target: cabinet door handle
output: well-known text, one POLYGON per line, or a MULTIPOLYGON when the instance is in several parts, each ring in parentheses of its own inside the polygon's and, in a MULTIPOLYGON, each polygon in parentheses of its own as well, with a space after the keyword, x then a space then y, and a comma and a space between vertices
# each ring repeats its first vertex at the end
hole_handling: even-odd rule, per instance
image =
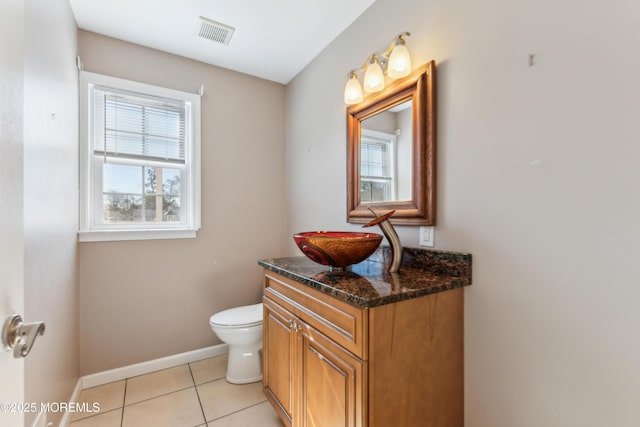
POLYGON ((290 320, 292 319, 288 320, 288 324, 290 328, 293 332, 297 332, 301 330, 302 329, 301 327, 296 320, 290 320))

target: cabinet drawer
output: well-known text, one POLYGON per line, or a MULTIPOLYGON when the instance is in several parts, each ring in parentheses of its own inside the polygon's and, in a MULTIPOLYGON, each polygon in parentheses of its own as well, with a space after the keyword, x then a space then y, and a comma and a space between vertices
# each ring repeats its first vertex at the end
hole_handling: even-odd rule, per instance
POLYGON ((362 359, 367 359, 367 339, 368 317, 364 310, 350 305, 331 296, 282 276, 269 270, 265 270, 264 295, 280 305, 343 347, 362 359))

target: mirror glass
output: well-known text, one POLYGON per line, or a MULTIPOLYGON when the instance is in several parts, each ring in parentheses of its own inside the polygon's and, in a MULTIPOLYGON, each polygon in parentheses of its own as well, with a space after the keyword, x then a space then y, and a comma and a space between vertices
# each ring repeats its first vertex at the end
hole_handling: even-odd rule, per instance
POLYGON ((412 119, 411 100, 380 112, 361 121, 360 154, 360 199, 363 203, 411 200, 412 176, 412 140, 411 123, 412 119))
POLYGON ((351 223, 366 223, 373 219, 369 207, 381 214, 394 209, 394 214, 390 219, 393 224, 404 225, 435 225, 435 128, 436 124, 435 97, 435 62, 431 61, 415 70, 407 77, 393 81, 381 91, 370 95, 361 102, 347 107, 347 220, 351 223))

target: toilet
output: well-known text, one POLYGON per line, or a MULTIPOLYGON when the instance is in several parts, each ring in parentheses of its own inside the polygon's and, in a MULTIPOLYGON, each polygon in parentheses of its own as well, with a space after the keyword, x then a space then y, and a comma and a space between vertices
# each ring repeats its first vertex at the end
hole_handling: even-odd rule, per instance
POLYGON ((229 348, 226 379, 229 383, 238 384, 243 384, 260 381, 262 377, 262 362, 261 358, 263 321, 263 303, 232 308, 214 314, 209 320, 210 326, 219 339, 228 344, 229 348))

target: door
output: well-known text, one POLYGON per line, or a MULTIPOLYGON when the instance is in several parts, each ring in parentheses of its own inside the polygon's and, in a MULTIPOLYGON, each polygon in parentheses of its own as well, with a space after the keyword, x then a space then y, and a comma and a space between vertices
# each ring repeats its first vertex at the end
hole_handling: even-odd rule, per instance
POLYGON ((366 363, 348 352, 307 324, 301 322, 301 350, 299 358, 302 391, 301 396, 302 400, 300 413, 304 418, 303 423, 296 423, 305 427, 365 427, 367 423, 365 419, 366 410, 363 395, 366 385, 366 363))
MULTIPOLYGON (((0 57, 2 62, 0 68, 0 148, 0 330, 11 313, 24 314, 23 309, 24 285, 23 280, 24 258, 23 241, 23 187, 22 183, 23 165, 23 138, 24 24, 24 0, 2 0, 0 8, 0 57)), ((19 404, 24 402, 24 363, 22 359, 14 359, 12 351, 0 350, 0 425, 10 427, 22 427, 24 418, 20 411, 11 413, 8 409, 19 409, 19 404)))
POLYGON ((263 300, 265 311, 263 329, 263 384, 265 394, 272 404, 283 422, 288 426, 292 426, 295 410, 295 386, 296 382, 294 366, 296 357, 297 335, 292 328, 296 317, 265 296, 263 300))

